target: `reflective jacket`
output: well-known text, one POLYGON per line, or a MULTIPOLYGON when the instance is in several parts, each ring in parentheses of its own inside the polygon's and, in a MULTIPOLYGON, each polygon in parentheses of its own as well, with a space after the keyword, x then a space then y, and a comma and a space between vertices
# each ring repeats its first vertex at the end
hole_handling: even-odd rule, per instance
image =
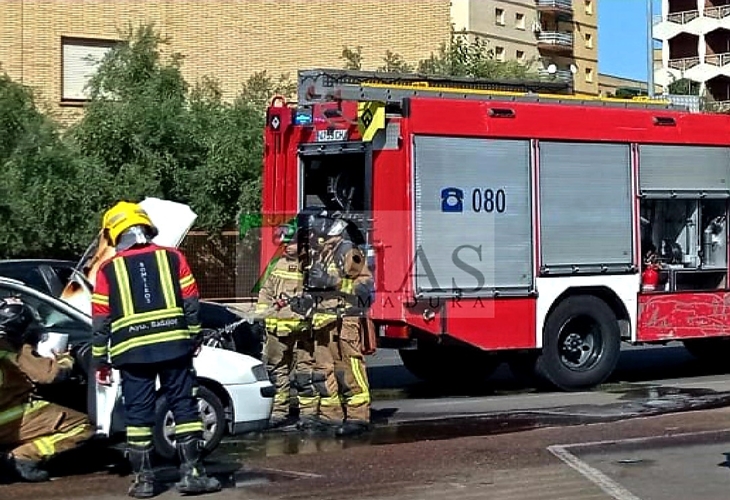
POLYGON ((118 253, 100 266, 92 299, 93 330, 92 351, 94 359, 97 363, 105 360, 108 355, 113 365, 157 363, 192 354, 195 345, 193 337, 200 331, 199 313, 199 297, 196 283, 185 257, 176 249, 150 245, 135 247, 118 253))
POLYGON ((308 325, 307 321, 300 315, 292 311, 290 306, 286 305, 279 309, 275 309, 275 303, 285 294, 291 297, 300 295, 303 288, 303 275, 299 270, 298 258, 292 259, 282 256, 279 260, 259 291, 258 299, 255 311, 259 314, 265 315, 266 330, 281 336, 306 329, 308 325))
POLYGON ((0 341, 0 427, 21 420, 23 416, 48 406, 48 402, 32 399, 35 389, 35 383, 47 384, 63 379, 69 374, 73 364, 72 359, 68 356, 62 356, 57 359, 42 357, 36 354, 32 346, 24 345, 19 351, 5 341, 0 341))

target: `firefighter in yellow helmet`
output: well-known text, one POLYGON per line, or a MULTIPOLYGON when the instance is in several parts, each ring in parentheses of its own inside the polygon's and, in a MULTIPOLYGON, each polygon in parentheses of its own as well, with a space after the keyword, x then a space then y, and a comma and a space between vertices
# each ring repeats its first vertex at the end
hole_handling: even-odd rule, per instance
POLYGON ((98 384, 107 384, 111 366, 118 368, 121 374, 121 386, 124 403, 127 438, 127 453, 136 477, 129 491, 130 497, 145 498, 155 495, 155 478, 151 467, 152 445, 152 431, 155 420, 155 399, 157 378, 168 399, 175 419, 175 440, 181 464, 178 491, 189 494, 218 491, 222 487, 217 480, 206 476, 201 460, 203 442, 203 427, 196 399, 197 384, 193 361, 201 328, 199 318, 199 297, 196 283, 185 257, 179 250, 158 246, 151 241, 158 232, 146 212, 136 203, 120 202, 107 211, 103 218, 103 231, 117 253, 101 265, 98 271, 92 301, 93 326, 92 351, 98 384))
MULTIPOLYGON (((308 323, 302 315, 292 311, 287 299, 301 294, 303 282, 296 235, 297 231, 296 224, 292 222, 278 227, 275 231, 276 242, 283 246, 283 252, 259 292, 256 308, 256 315, 264 315, 267 335, 264 347, 264 358, 269 376, 276 389, 270 425, 273 429, 295 423, 290 415, 290 393, 291 389, 290 378, 297 356, 296 347, 298 341, 302 340, 304 335, 308 335, 308 323)), ((306 415, 312 406, 304 404, 299 413, 306 415)))

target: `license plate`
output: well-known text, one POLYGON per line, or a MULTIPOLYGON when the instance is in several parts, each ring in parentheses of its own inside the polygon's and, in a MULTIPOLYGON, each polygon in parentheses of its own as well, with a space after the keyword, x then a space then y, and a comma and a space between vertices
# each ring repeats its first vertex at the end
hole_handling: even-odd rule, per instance
POLYGON ((336 129, 332 130, 317 130, 317 142, 323 142, 347 141, 348 137, 348 131, 343 129, 336 129))

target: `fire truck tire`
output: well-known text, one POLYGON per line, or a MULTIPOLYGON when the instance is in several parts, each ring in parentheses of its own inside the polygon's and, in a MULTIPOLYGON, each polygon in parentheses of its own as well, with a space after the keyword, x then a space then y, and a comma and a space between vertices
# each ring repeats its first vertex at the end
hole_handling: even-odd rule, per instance
POLYGON ((574 295, 561 301, 547 319, 545 324, 543 348, 535 363, 535 373, 540 381, 560 390, 569 391, 586 390, 601 384, 611 375, 619 359, 621 342, 619 325, 615 313, 604 301, 597 297, 589 295, 574 295))
POLYGON ((404 366, 413 376, 430 383, 442 383, 449 384, 458 383, 462 386, 466 383, 479 384, 489 378, 503 361, 493 356, 488 356, 476 349, 427 344, 420 344, 418 349, 401 349, 399 353, 404 366))

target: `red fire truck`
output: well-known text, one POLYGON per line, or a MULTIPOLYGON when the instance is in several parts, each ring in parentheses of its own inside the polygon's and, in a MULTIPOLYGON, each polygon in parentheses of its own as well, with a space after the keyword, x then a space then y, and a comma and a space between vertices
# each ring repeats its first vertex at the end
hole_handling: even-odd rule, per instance
MULTIPOLYGON (((379 346, 398 347, 405 366, 421 378, 448 380, 483 379, 505 360, 515 373, 562 390, 583 390, 604 382, 616 366, 622 344, 640 345, 682 341, 692 354, 711 361, 730 355, 730 298, 726 220, 730 195, 730 115, 689 112, 660 101, 627 101, 495 90, 494 82, 332 70, 301 70, 296 104, 276 97, 267 111, 263 181, 264 218, 290 217, 306 206, 319 205, 340 210, 359 227, 375 275, 376 293, 369 314, 378 329, 379 346)), ((262 263, 267 263, 274 253, 270 227, 264 230, 262 263)))

